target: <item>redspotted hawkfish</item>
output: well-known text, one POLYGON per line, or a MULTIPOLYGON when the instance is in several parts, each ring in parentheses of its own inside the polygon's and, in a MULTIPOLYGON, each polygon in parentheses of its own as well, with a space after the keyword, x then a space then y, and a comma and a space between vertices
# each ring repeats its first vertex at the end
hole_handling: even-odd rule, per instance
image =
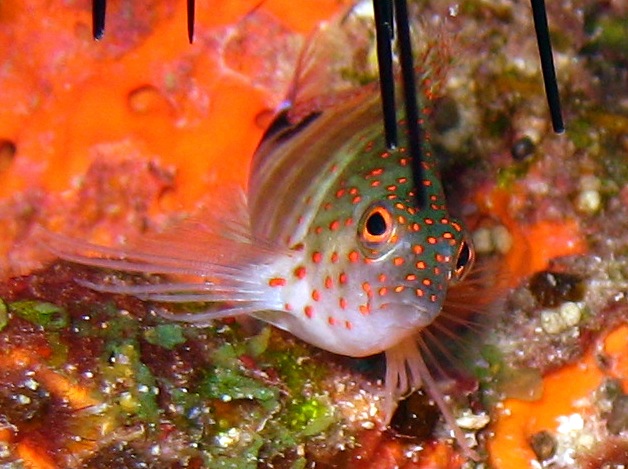
POLYGON ((46 242, 52 251, 64 259, 105 268, 176 276, 170 282, 146 285, 90 284, 98 290, 135 295, 143 299, 164 302, 208 302, 206 313, 169 315, 176 319, 200 324, 228 316, 249 315, 276 326, 323 350, 352 357, 364 357, 384 352, 387 364, 385 383, 388 399, 384 420, 389 419, 398 400, 410 391, 425 385, 464 446, 464 440, 452 414, 432 380, 420 352, 420 333, 439 316, 449 285, 460 281, 471 267, 474 253, 460 223, 449 216, 435 160, 424 143, 423 181, 427 206, 417 207, 410 158, 403 144, 395 149, 386 149, 378 93, 359 94, 292 124, 285 113, 278 118, 261 143, 252 161, 246 205, 239 209, 220 210, 232 214, 210 219, 195 219, 169 234, 143 239, 128 248, 100 247, 48 232, 46 242))

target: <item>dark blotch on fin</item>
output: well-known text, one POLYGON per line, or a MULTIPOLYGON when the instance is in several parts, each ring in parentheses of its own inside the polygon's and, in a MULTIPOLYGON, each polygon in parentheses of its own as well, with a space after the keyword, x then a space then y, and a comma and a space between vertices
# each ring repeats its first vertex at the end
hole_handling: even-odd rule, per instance
POLYGON ((276 137, 276 143, 284 142, 304 129, 321 115, 321 112, 314 112, 308 115, 296 124, 290 120, 290 107, 280 112, 275 118, 265 132, 259 144, 260 146, 269 140, 276 137))

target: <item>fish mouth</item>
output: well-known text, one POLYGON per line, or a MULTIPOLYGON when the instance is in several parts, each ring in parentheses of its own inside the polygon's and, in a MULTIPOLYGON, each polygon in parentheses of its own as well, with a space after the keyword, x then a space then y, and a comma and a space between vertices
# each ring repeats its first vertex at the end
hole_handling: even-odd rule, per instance
POLYGON ((436 305, 432 308, 426 307, 418 302, 404 301, 397 302, 390 302, 384 303, 378 308, 388 313, 386 314, 391 314, 406 324, 413 324, 419 327, 426 327, 433 321, 440 312, 441 308, 440 304, 436 305))

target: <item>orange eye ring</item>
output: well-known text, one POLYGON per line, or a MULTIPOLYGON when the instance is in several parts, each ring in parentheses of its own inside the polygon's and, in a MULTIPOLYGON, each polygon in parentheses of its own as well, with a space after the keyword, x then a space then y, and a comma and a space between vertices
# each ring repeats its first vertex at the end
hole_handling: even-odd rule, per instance
POLYGON ((455 266, 453 270, 453 278, 457 281, 462 281, 472 269, 475 259, 475 251, 471 243, 465 239, 463 239, 456 255, 455 262, 455 266))
POLYGON ((368 210, 363 217, 363 221, 359 226, 359 233, 361 241, 368 247, 373 247, 388 242, 393 234, 394 230, 394 223, 393 218, 389 210, 385 207, 377 204, 368 210))

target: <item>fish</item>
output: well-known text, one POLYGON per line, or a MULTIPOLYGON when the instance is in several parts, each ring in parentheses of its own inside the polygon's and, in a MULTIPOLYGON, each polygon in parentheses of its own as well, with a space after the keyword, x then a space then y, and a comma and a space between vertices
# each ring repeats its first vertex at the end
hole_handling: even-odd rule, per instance
POLYGON ((475 252, 469 235, 448 209, 436 159, 427 139, 422 142, 422 180, 414 181, 408 145, 408 123, 402 114, 398 121, 400 137, 397 148, 387 148, 382 120, 380 95, 373 87, 367 86, 337 98, 285 107, 268 128, 252 158, 246 191, 237 188, 221 200, 213 200, 207 211, 160 235, 147 235, 122 248, 100 246, 48 231, 43 234, 42 244, 61 259, 101 268, 168 276, 163 282, 143 284, 81 282, 94 290, 133 295, 143 300, 170 303, 204 302, 207 310, 196 313, 160 313, 169 319, 202 325, 225 317, 250 316, 288 332, 317 348, 348 357, 366 357, 382 353, 386 358, 384 424, 388 423, 400 398, 423 386, 438 406, 465 454, 475 456, 423 358, 421 333, 440 317, 449 288, 463 282, 474 266, 475 252))

